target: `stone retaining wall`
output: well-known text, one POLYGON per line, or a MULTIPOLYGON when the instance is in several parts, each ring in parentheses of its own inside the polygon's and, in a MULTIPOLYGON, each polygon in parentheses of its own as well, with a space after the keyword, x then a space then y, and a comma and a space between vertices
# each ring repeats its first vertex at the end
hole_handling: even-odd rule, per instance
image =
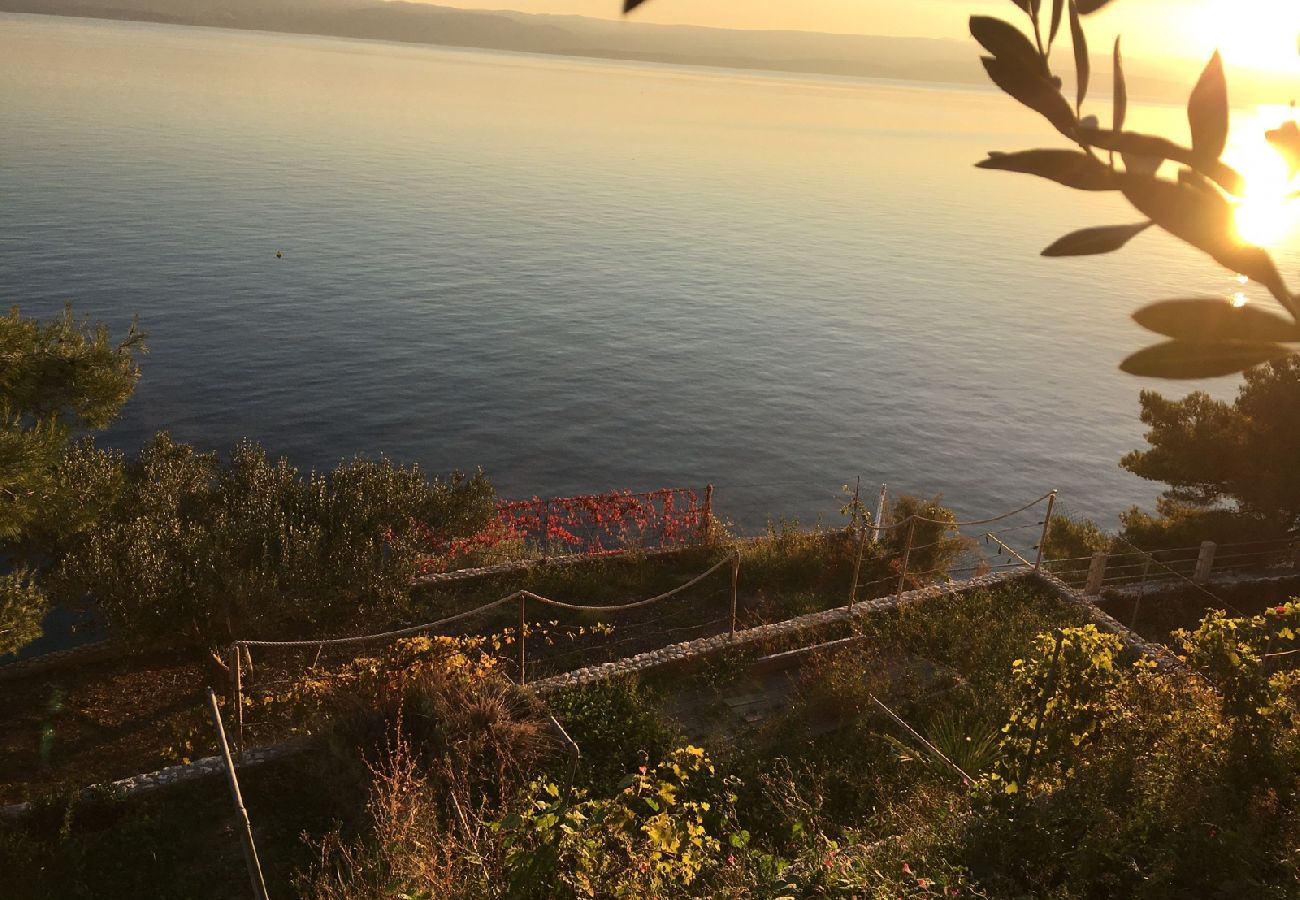
POLYGON ((1100 609, 1090 598, 1050 573, 1040 570, 1029 573, 1042 587, 1069 604, 1077 608, 1094 624, 1100 629, 1117 635, 1126 647, 1155 662, 1158 667, 1165 670, 1185 669, 1183 663, 1166 646, 1147 640, 1100 609))
POLYGON ((0 682, 14 680, 47 671, 105 661, 129 653, 129 648, 110 640, 103 640, 76 647, 44 654, 27 659, 0 664, 0 682))
MULTIPOLYGON (((132 776, 86 789, 83 793, 103 790, 121 797, 127 797, 151 792, 161 788, 191 781, 221 773, 224 769, 223 759, 218 755, 195 760, 189 763, 171 766, 152 772, 132 776)), ((290 755, 303 749, 307 743, 301 739, 295 739, 277 745, 249 750, 237 758, 237 767, 241 769, 261 764, 290 755)), ((18 818, 29 808, 28 803, 0 806, 0 820, 18 818)))
MULTIPOLYGON (((917 604, 943 596, 1010 584, 1028 578, 1076 608, 1101 629, 1118 635, 1127 647, 1155 661, 1162 669, 1183 668, 1182 664, 1166 647, 1149 642, 1105 613, 1082 594, 1048 573, 1028 569, 995 573, 952 584, 930 586, 896 595, 862 602, 739 631, 679 643, 619 660, 583 668, 536 681, 527 686, 541 694, 701 659, 727 650, 750 647, 904 606, 917 604)), ((209 757, 189 763, 115 781, 106 786, 129 796, 219 773, 222 769, 221 757, 209 757)), ((301 738, 282 744, 249 750, 239 758, 239 767, 253 766, 297 752, 306 745, 301 738)), ((17 817, 27 809, 27 804, 0 807, 0 819, 17 817)))
POLYGON ((675 644, 620 660, 580 669, 532 682, 528 686, 540 694, 696 660, 731 649, 755 646, 765 642, 840 623, 906 605, 919 603, 941 596, 1007 584, 1025 578, 1027 573, 1018 570, 991 574, 948 585, 934 585, 896 595, 857 603, 852 607, 840 607, 748 629, 675 644))

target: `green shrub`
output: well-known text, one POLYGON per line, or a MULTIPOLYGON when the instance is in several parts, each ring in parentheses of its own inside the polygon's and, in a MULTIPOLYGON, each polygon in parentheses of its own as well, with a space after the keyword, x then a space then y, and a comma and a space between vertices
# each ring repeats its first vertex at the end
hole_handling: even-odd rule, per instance
POLYGON ((1274 660, 1294 652, 1300 639, 1300 602, 1290 601, 1253 617, 1231 618, 1221 611, 1211 611, 1194 631, 1182 630, 1174 633, 1190 664, 1204 672, 1218 689, 1222 715, 1230 727, 1235 768, 1241 778, 1257 783, 1273 781, 1283 787, 1295 774, 1284 758, 1296 749, 1287 740, 1295 731, 1298 713, 1296 695, 1300 682, 1300 670, 1276 668, 1274 660))
POLYGON ((160 433, 128 466, 112 454, 86 447, 67 464, 72 469, 90 470, 114 489, 104 512, 73 540, 51 577, 51 593, 66 603, 91 602, 116 630, 171 641, 186 638, 211 645, 237 638, 296 636, 364 621, 392 621, 406 608, 428 527, 443 533, 474 530, 492 514, 494 494, 486 478, 480 474, 431 481, 417 467, 400 467, 387 460, 345 462, 329 474, 304 477, 283 459, 272 463, 258 446, 241 442, 224 465, 214 454, 202 454, 160 433))
POLYGON ((699 884, 727 865, 723 847, 741 851, 748 843, 748 835, 735 826, 733 806, 737 798, 731 779, 721 778, 702 748, 690 746, 674 750, 657 766, 644 765, 623 779, 611 797, 567 797, 553 782, 537 781, 523 807, 500 822, 507 897, 574 898, 706 896, 712 893, 699 884))
POLYGON ((634 678, 616 678, 561 692, 547 699, 552 711, 581 750, 585 779, 595 790, 609 790, 638 766, 662 757, 672 747, 676 735, 661 715, 645 689, 634 678))
POLYGON ((909 586, 917 587, 934 580, 946 577, 949 571, 973 546, 973 540, 962 537, 954 524, 957 520, 953 511, 943 506, 940 494, 928 499, 903 494, 890 502, 884 523, 889 528, 882 533, 880 550, 885 558, 894 561, 895 570, 901 572, 902 558, 906 555, 909 586), (915 516, 915 524, 907 522, 915 516))
POLYGON ((12 653, 41 636, 42 632, 41 624, 48 605, 46 595, 36 584, 29 570, 21 568, 0 577, 0 657, 12 653))
POLYGON ((1090 623, 1082 627, 1059 629, 1053 634, 1039 636, 1030 655, 1013 663, 1011 674, 1016 701, 1010 713, 999 752, 998 770, 991 777, 1006 794, 1048 788, 1073 774, 1074 757, 1086 743, 1093 740, 1114 714, 1112 693, 1121 679, 1117 659, 1122 646, 1117 636, 1101 632, 1090 623))

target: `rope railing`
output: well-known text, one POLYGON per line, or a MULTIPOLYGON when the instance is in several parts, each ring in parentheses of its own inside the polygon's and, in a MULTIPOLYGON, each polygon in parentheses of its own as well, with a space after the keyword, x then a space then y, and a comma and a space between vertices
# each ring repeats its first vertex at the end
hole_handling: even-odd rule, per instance
MULTIPOLYGON (((1217 544, 1210 548, 1209 556, 1204 558, 1205 569, 1201 571, 1205 546, 1167 548, 1147 551, 1140 548, 1132 551, 1098 552, 1104 559, 1100 570, 1092 570, 1098 555, 1054 559, 1049 562, 1055 574, 1079 583, 1087 582, 1090 591, 1096 592, 1102 587, 1125 586, 1170 574, 1185 579, 1190 574, 1197 583, 1206 579, 1211 567, 1215 571, 1236 571, 1278 565, 1281 556, 1296 549, 1296 542, 1290 538, 1273 539, 1217 544)), ((1130 541, 1116 538, 1131 547, 1137 547, 1130 541)))
MULTIPOLYGON (((243 695, 242 676, 245 656, 251 669, 253 648, 316 649, 316 660, 326 648, 358 646, 400 639, 434 631, 517 605, 519 613, 518 646, 518 682, 526 685, 528 678, 528 604, 580 614, 615 615, 649 607, 680 595, 725 568, 731 568, 729 615, 708 623, 685 626, 687 631, 727 623, 734 634, 738 625, 738 586, 742 547, 755 542, 739 539, 723 559, 676 587, 649 598, 618 604, 585 604, 561 601, 523 588, 473 608, 426 623, 369 634, 329 638, 289 640, 238 639, 230 644, 232 692, 242 748, 243 744, 243 695)), ((953 529, 1000 522, 1048 500, 1048 512, 1040 522, 1013 526, 1003 531, 1041 527, 1045 539, 1056 494, 1053 490, 998 516, 957 522, 912 514, 889 524, 865 522, 858 527, 858 556, 849 593, 849 611, 853 609, 859 591, 873 591, 891 583, 900 596, 909 581, 963 570, 950 567, 908 572, 910 554, 953 542, 957 538, 947 537, 918 546, 911 544, 916 525, 923 522, 953 529), (879 547, 879 533, 908 527, 908 535, 897 573, 859 584, 859 573, 868 532, 873 533, 872 546, 879 547)), ((436 579, 440 582, 466 580, 491 574, 503 574, 515 565, 454 573, 436 579)), ((1016 562, 1004 564, 981 563, 967 567, 976 573, 1034 566, 1015 553, 1016 562)), ((538 560, 521 561, 518 569, 542 564, 538 560)), ((666 548, 653 554, 677 552, 682 548, 666 548)), ((609 646, 618 646, 624 642, 615 640, 609 646)), ((574 563, 584 557, 573 556, 574 563)))
POLYGON ((624 604, 610 605, 595 605, 575 604, 554 600, 526 590, 517 593, 528 599, 551 607, 573 611, 588 612, 620 612, 652 605, 681 593, 697 584, 726 565, 738 563, 739 553, 733 553, 709 569, 684 584, 656 596, 639 601, 624 604))
POLYGON ((731 567, 730 629, 735 633, 737 621, 737 595, 740 554, 738 550, 732 552, 708 569, 675 588, 644 600, 614 605, 583 605, 559 601, 525 590, 520 590, 469 610, 428 623, 377 633, 336 638, 291 641, 237 640, 230 644, 232 688, 232 697, 242 750, 244 726, 243 715, 242 656, 252 648, 323 648, 390 641, 431 631, 518 602, 520 615, 517 641, 519 652, 518 683, 525 684, 527 680, 527 606, 530 601, 547 607, 585 613, 619 613, 650 606, 679 595, 725 567, 731 567))
POLYGON ((966 527, 973 527, 998 522, 1025 511, 1056 496, 1057 491, 1051 491, 1036 498, 1013 510, 989 518, 965 521, 951 521, 932 519, 916 516, 917 520, 959 528, 966 527))

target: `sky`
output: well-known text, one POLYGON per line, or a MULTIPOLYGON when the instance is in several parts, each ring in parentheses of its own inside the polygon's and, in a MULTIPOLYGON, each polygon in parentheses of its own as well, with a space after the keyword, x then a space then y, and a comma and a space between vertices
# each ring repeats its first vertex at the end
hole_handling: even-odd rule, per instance
MULTIPOLYGON (((1296 50, 1300 28, 1300 0, 1119 0, 1091 18, 1089 31, 1095 51, 1109 46, 1115 34, 1123 32, 1127 53, 1136 56, 1206 59, 1218 47, 1229 64, 1300 74, 1300 51, 1296 50)), ((779 29, 966 39, 966 18, 973 13, 993 13, 1019 21, 1024 15, 1008 0, 650 0, 630 17, 637 21, 665 24, 693 24, 719 27, 779 29)), ((621 0, 433 0, 444 5, 483 9, 508 9, 536 13, 574 14, 615 19, 620 18, 621 0)))

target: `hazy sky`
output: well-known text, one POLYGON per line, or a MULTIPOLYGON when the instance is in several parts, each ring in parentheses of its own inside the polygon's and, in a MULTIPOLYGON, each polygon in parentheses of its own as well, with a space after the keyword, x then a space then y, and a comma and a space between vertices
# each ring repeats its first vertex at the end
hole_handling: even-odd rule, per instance
MULTIPOLYGON (((1111 7, 1091 18, 1094 50, 1103 50, 1120 31, 1131 55, 1205 58, 1218 46, 1231 64, 1260 66, 1274 70, 1300 71, 1297 36, 1300 32, 1300 0, 1116 0, 1111 7)), ((967 37, 966 18, 973 12, 990 12, 1018 20, 1022 15, 1009 0, 651 0, 631 17, 643 22, 957 38, 967 37)), ((620 0, 433 0, 445 5, 619 18, 620 0)))

